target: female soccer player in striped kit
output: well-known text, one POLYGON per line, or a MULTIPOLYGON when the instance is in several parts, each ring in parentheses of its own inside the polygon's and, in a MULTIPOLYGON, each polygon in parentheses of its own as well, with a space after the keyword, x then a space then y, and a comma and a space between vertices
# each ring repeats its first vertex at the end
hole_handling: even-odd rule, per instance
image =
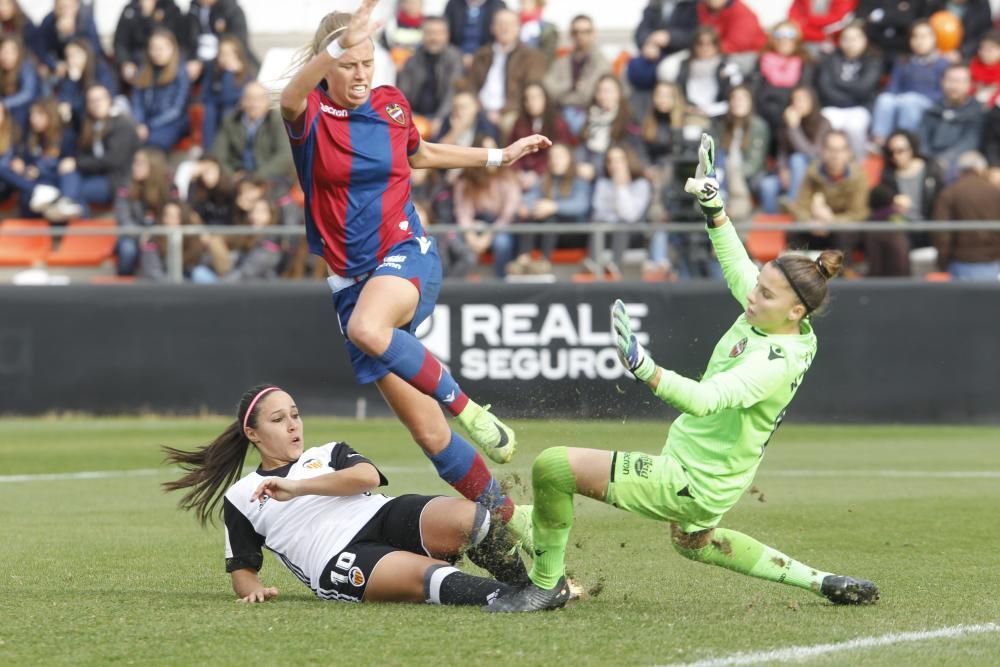
MULTIPOLYGON (((434 240, 426 236, 410 198, 410 168, 471 168, 507 166, 526 155, 547 148, 552 142, 540 135, 529 136, 501 150, 423 143, 413 123, 410 104, 398 89, 385 85, 371 90, 374 48, 371 38, 380 25, 369 20, 378 0, 364 0, 355 14, 333 12, 322 20, 311 46, 311 55, 283 90, 280 102, 305 198, 307 237, 311 252, 323 256, 331 271, 329 282, 355 374, 360 383, 375 383, 387 402, 435 466, 440 476, 466 497, 486 505, 507 523, 516 512, 474 448, 450 428, 437 403, 447 408, 476 444, 494 461, 505 464, 512 457, 516 445, 514 432, 467 396, 452 377, 412 333, 432 311, 440 288, 442 271, 434 240)), ((516 526, 526 527, 530 519, 526 508, 516 513, 516 526)))
POLYGON ((263 548, 272 551, 290 571, 318 597, 325 600, 427 602, 442 604, 488 604, 497 594, 525 581, 526 571, 507 534, 483 506, 465 499, 409 495, 391 498, 373 492, 388 482, 372 462, 341 441, 304 450, 304 425, 292 397, 274 385, 259 385, 248 390, 239 401, 236 420, 208 446, 191 452, 164 447, 168 460, 185 469, 183 478, 164 484, 165 490, 186 490, 180 507, 195 510, 203 524, 215 515, 221 501, 226 534, 226 568, 237 596, 245 602, 262 602, 277 596, 277 588, 265 586, 258 575, 263 563, 263 548), (451 563, 462 552, 498 579, 478 577, 459 572, 451 563), (251 443, 261 457, 261 467, 241 478, 244 461, 251 443))
POLYGON ((634 337, 623 303, 618 299, 611 308, 613 330, 621 362, 659 398, 684 413, 672 424, 661 455, 560 447, 545 450, 532 465, 534 497, 533 532, 535 558, 528 585, 495 601, 487 610, 501 612, 531 611, 562 606, 569 597, 564 576, 565 549, 573 519, 573 495, 579 493, 646 517, 671 522, 673 546, 684 557, 756 577, 809 589, 836 604, 865 604, 877 601, 879 593, 875 583, 816 570, 737 531, 716 526, 750 486, 769 440, 780 423, 816 352, 816 337, 809 316, 827 303, 827 281, 839 274, 842 253, 825 250, 816 261, 800 255, 785 255, 757 271, 725 213, 714 171, 714 146, 710 136, 703 134, 696 177, 687 181, 686 190, 698 198, 708 225, 708 231, 731 292, 745 310, 715 348, 700 382, 657 366, 634 337))

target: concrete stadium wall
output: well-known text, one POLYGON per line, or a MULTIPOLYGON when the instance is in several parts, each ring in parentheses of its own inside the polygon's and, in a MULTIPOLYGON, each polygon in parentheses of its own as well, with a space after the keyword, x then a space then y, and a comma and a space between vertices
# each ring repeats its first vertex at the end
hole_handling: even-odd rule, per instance
MULTIPOLYGON (((261 381, 276 382, 291 390, 309 413, 354 415, 361 397, 370 415, 387 413, 374 389, 355 385, 329 295, 322 284, 277 284, 250 287, 132 286, 0 287, 0 415, 77 411, 107 414, 147 411, 188 414, 206 410, 228 414, 244 388, 261 381)), ((671 418, 675 413, 621 374, 608 332, 607 307, 616 296, 626 301, 657 362, 693 378, 702 373, 715 343, 741 311, 720 284, 485 286, 447 284, 436 312, 420 331, 428 347, 451 367, 467 392, 511 417, 671 418)), ((788 415, 794 421, 1000 423, 1000 285, 971 286, 884 281, 837 284, 831 313, 818 321, 819 353, 788 415)))

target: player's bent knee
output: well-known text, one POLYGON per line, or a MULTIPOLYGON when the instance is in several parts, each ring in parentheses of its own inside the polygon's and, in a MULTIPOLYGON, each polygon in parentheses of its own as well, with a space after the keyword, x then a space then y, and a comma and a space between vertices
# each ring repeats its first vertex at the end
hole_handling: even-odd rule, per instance
POLYGON ((569 463, 567 446, 547 448, 536 458, 532 466, 532 481, 534 486, 549 486, 572 493, 576 491, 573 482, 572 472, 569 463))
POLYGON ((353 344, 370 356, 380 356, 385 353, 391 341, 392 335, 391 327, 374 325, 361 318, 352 318, 348 324, 346 335, 353 344))

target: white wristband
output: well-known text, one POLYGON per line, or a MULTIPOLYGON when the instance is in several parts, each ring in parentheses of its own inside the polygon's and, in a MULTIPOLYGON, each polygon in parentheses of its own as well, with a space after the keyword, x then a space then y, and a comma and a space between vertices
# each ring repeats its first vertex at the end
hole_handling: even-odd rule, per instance
POLYGON ((339 39, 335 39, 330 42, 326 48, 328 55, 335 60, 341 58, 346 51, 347 50, 340 45, 339 39))
POLYGON ((487 167, 500 167, 503 163, 503 149, 496 149, 490 148, 488 152, 486 164, 487 167))

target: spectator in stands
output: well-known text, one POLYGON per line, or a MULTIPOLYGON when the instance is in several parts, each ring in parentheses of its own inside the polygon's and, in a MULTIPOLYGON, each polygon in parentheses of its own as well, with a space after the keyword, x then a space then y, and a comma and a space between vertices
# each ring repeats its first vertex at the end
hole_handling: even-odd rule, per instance
POLYGON ((628 86, 631 90, 630 103, 635 110, 637 118, 643 116, 648 109, 652 90, 657 80, 657 71, 661 63, 665 61, 665 53, 654 38, 649 37, 642 46, 639 52, 628 60, 625 73, 628 86))
POLYGON ((713 26, 719 34, 722 52, 727 55, 739 53, 756 52, 764 48, 767 42, 767 36, 761 27, 756 15, 740 0, 701 0, 697 9, 700 26, 713 26))
MULTIPOLYGON (((281 242, 282 238, 277 236, 269 237, 258 233, 241 238, 237 237, 231 245, 235 256, 233 268, 221 277, 222 281, 228 283, 238 283, 251 281, 272 280, 279 278, 279 271, 284 260, 284 253, 281 242)), ((262 231, 266 228, 279 225, 278 211, 274 204, 264 197, 254 202, 249 212, 247 222, 258 231, 262 231)))
POLYGON ((986 110, 995 107, 1000 100, 1000 30, 992 30, 983 36, 978 48, 977 53, 970 62, 970 72, 973 83, 975 97, 986 110))
POLYGON ((699 23, 698 16, 697 0, 650 0, 643 12, 641 21, 635 32, 635 44, 641 51, 650 39, 667 55, 690 48, 693 34, 699 23))
POLYGON ((436 142, 464 146, 478 145, 479 138, 486 137, 493 139, 495 143, 499 143, 499 130, 486 116, 481 110, 477 96, 473 93, 468 91, 460 91, 455 94, 452 101, 450 112, 444 121, 436 142))
POLYGON ((880 146, 884 145, 886 137, 897 129, 916 131, 925 110, 941 99, 941 80, 948 63, 937 51, 935 31, 925 19, 913 24, 910 31, 910 55, 897 59, 885 91, 878 95, 873 108, 871 130, 873 140, 880 146))
MULTIPOLYGON (((632 147, 626 144, 614 144, 605 154, 603 176, 596 181, 593 198, 593 218, 595 222, 626 225, 642 221, 651 202, 652 192, 651 182, 643 175, 641 164, 632 147)), ((624 251, 629 247, 630 231, 611 232, 612 257, 610 261, 602 261, 600 249, 596 247, 596 237, 591 237, 591 260, 588 264, 592 271, 599 267, 611 280, 621 280, 624 251), (598 267, 593 266, 593 262, 598 262, 598 267)))
MULTIPOLYGON (((986 177, 987 164, 982 155, 973 150, 961 155, 958 161, 960 175, 957 181, 943 190, 934 207, 934 219, 944 221, 995 221, 1000 219, 1000 190, 989 182, 986 177)), ((975 230, 971 231, 944 231, 932 233, 932 240, 938 251, 938 266, 957 280, 997 281, 1000 276, 1000 231, 975 230)))
POLYGON ((291 151, 278 109, 271 109, 268 91, 263 85, 255 81, 246 84, 241 97, 240 108, 226 116, 212 146, 211 152, 225 168, 239 177, 244 174, 266 179, 286 188, 290 185, 291 173, 293 165, 291 151))
POLYGON ((557 107, 561 107, 563 117, 574 135, 579 135, 586 121, 587 108, 593 98, 594 90, 600 77, 611 73, 611 68, 597 44, 594 22, 589 16, 579 15, 572 19, 570 26, 570 33, 572 48, 568 54, 551 62, 544 80, 547 91, 557 107))
POLYGON ((763 211, 771 215, 780 211, 779 198, 782 193, 791 201, 796 200, 800 187, 810 163, 820 158, 824 137, 832 128, 829 121, 821 114, 816 91, 808 86, 798 86, 792 92, 790 102, 783 115, 783 123, 778 140, 778 173, 769 175, 762 180, 758 192, 763 211))
POLYGON ((612 75, 605 75, 599 79, 588 112, 587 122, 581 136, 581 144, 578 149, 577 159, 580 175, 588 180, 593 181, 599 167, 603 170, 605 155, 612 144, 637 142, 638 129, 632 122, 630 106, 624 97, 622 84, 618 78, 612 75))
POLYGON ((24 127, 27 122, 28 113, 31 103, 42 94, 41 82, 38 74, 19 37, 9 35, 0 37, 0 102, 5 106, 7 113, 11 115, 18 127, 24 127))
POLYGON ((709 119, 725 114, 728 108, 728 99, 731 88, 742 83, 743 79, 738 69, 727 61, 721 50, 718 33, 713 27, 705 26, 695 30, 692 44, 691 55, 681 63, 677 78, 677 83, 688 103, 691 111, 700 114, 708 125, 709 119))
POLYGON ((661 81, 656 86, 653 91, 650 109, 642 120, 639 129, 644 162, 648 165, 655 166, 667 165, 687 152, 692 144, 685 139, 684 130, 686 123, 686 102, 683 94, 677 84, 661 81))
POLYGON ((952 65, 945 71, 942 81, 943 97, 939 103, 926 110, 920 128, 920 141, 925 150, 939 161, 949 181, 957 175, 957 158, 965 152, 978 150, 981 141, 984 116, 981 106, 969 93, 971 86, 970 69, 965 65, 952 65))
POLYGON ((200 80, 204 68, 217 57, 220 39, 225 35, 235 36, 242 44, 244 52, 256 71, 259 67, 259 63, 250 46, 246 18, 243 10, 237 0, 191 0, 187 16, 186 28, 183 33, 178 35, 178 39, 187 60, 185 69, 189 80, 193 82, 200 80))
POLYGON ((161 28, 155 30, 150 39, 144 64, 136 77, 132 94, 132 114, 137 123, 137 131, 142 142, 169 151, 189 130, 189 121, 187 112, 190 90, 190 81, 181 60, 177 42, 173 34, 161 28))
POLYGON ((30 109, 28 126, 18 154, 20 168, 24 176, 35 182, 59 187, 63 195, 44 211, 43 215, 53 222, 64 222, 72 218, 80 216, 83 211, 82 206, 66 196, 61 186, 58 168, 61 159, 68 156, 64 153, 63 129, 58 110, 58 102, 52 98, 43 98, 33 103, 30 109))
MULTIPOLYGON (((163 153, 155 149, 143 148, 136 152, 132 162, 130 183, 119 189, 114 202, 114 213, 118 226, 133 228, 137 230, 154 225, 171 194, 171 184, 167 162, 163 153)), ((116 247, 117 265, 117 275, 134 275, 138 264, 140 248, 137 236, 124 235, 119 237, 116 247)))
POLYGON ((123 8, 113 36, 113 55, 122 81, 128 85, 132 84, 147 51, 149 39, 157 28, 164 28, 179 36, 184 33, 183 16, 174 0, 130 0, 123 8))
POLYGON ((495 13, 506 8, 504 0, 448 0, 444 10, 444 16, 448 22, 451 43, 463 53, 463 66, 468 68, 472 65, 474 53, 492 41, 491 32, 495 13))
POLYGON ((777 136, 780 131, 784 112, 788 106, 792 89, 802 85, 812 85, 813 69, 812 58, 803 44, 798 26, 788 21, 777 24, 772 32, 767 44, 759 59, 757 70, 753 80, 753 85, 757 113, 766 121, 773 136, 777 136))
POLYGON ((825 134, 821 159, 811 165, 801 186, 796 201, 790 204, 789 208, 797 221, 814 223, 817 227, 812 233, 790 235, 790 245, 811 249, 833 248, 845 253, 845 263, 850 264, 853 250, 860 244, 860 232, 836 232, 836 223, 866 222, 869 214, 869 187, 866 173, 860 165, 852 162, 853 158, 848 137, 841 131, 833 130, 825 134))
POLYGON ((545 74, 546 62, 541 52, 520 43, 518 15, 511 11, 504 9, 496 12, 493 21, 494 43, 482 47, 476 52, 467 74, 467 82, 478 92, 480 104, 490 121, 501 129, 502 135, 508 132, 516 117, 521 102, 523 90, 529 82, 541 81, 545 74))
POLYGON ((976 51, 980 40, 986 32, 990 30, 992 22, 990 0, 927 0, 926 12, 929 17, 939 11, 948 11, 960 18, 963 29, 962 43, 959 50, 960 56, 955 58, 953 62, 959 62, 970 59, 976 51))
POLYGON ((397 78, 397 86, 411 103, 412 112, 426 117, 431 123, 430 136, 437 136, 450 112, 456 82, 462 74, 462 63, 461 52, 449 43, 448 22, 440 17, 428 17, 424 20, 422 42, 405 64, 397 78))
POLYGON ((63 157, 58 167, 64 194, 72 200, 85 206, 111 204, 120 189, 127 188, 131 173, 134 155, 139 146, 139 140, 135 127, 130 118, 124 115, 112 115, 112 98, 109 89, 101 85, 94 85, 86 90, 86 115, 83 121, 75 157, 63 157))
POLYGON ((863 24, 853 21, 845 27, 838 37, 838 47, 832 54, 824 55, 819 61, 816 73, 816 87, 822 107, 822 112, 834 129, 843 130, 850 138, 854 155, 862 155, 865 150, 871 119, 870 109, 878 91, 882 68, 881 59, 870 51, 863 24))
POLYGON ((206 66, 201 83, 201 99, 204 109, 202 139, 203 145, 207 150, 213 147, 216 135, 225 117, 239 106, 248 82, 253 81, 256 74, 244 51, 240 40, 230 34, 220 38, 217 58, 206 66))
POLYGON ((66 66, 65 71, 50 81, 52 93, 59 100, 59 115, 64 125, 64 152, 69 153, 74 151, 86 114, 86 91, 95 85, 100 85, 112 92, 116 90, 114 79, 110 70, 102 59, 97 58, 86 40, 75 38, 65 46, 66 66))
MULTIPOLYGON (((550 100, 546 91, 540 82, 530 83, 524 88, 520 113, 511 130, 508 141, 513 142, 534 134, 541 134, 558 143, 571 144, 575 143, 575 139, 556 107, 550 100)), ((548 156, 542 151, 524 157, 513 166, 523 190, 533 186, 546 169, 548 156)))
POLYGON ((0 197, 6 198, 15 194, 20 199, 21 207, 35 213, 42 213, 60 197, 59 189, 51 185, 42 183, 27 177, 23 161, 17 154, 19 132, 13 118, 0 103, 0 197))
MULTIPOLYGON (((555 143, 547 152, 547 166, 538 182, 527 191, 522 199, 519 214, 521 220, 531 222, 582 222, 587 220, 591 202, 591 183, 578 176, 572 148, 566 143, 555 143)), ((540 234, 523 234, 519 236, 518 257, 509 267, 509 272, 519 274, 542 274, 551 272, 550 260, 560 238, 556 233, 540 234), (542 260, 534 260, 531 255, 536 246, 541 249, 542 260)))
POLYGON ((558 31, 554 24, 546 20, 542 16, 547 0, 521 0, 519 17, 521 25, 520 32, 520 41, 524 44, 542 52, 546 63, 550 63, 554 60, 559 38, 558 31))
POLYGON ((982 149, 991 167, 1000 167, 1000 103, 988 111, 985 117, 984 128, 982 140, 982 149))
MULTIPOLYGON (((197 284, 216 283, 219 276, 226 274, 230 269, 232 262, 227 244, 220 236, 208 234, 191 235, 183 236, 182 247, 182 272, 183 278, 197 284)), ((168 237, 160 235, 145 237, 142 242, 142 250, 139 263, 139 278, 160 283, 169 281, 167 261, 168 237)), ((167 227, 180 227, 202 225, 202 220, 186 203, 172 199, 165 203, 157 220, 157 224, 167 227)))
POLYGON ((860 0, 855 13, 856 19, 865 21, 866 33, 871 43, 881 51, 883 73, 888 73, 895 62, 910 53, 910 36, 911 28, 918 20, 927 18, 926 0, 860 0))
POLYGON ((423 12, 423 0, 399 0, 395 14, 389 18, 383 31, 382 40, 385 46, 391 52, 398 49, 405 53, 412 54, 424 40, 423 32, 426 19, 423 12))
POLYGON ((14 36, 19 37, 29 50, 33 51, 37 40, 37 29, 34 23, 25 13, 17 0, 0 0, 0 36, 14 36))
POLYGON ((65 63, 65 47, 71 39, 78 37, 87 40, 95 54, 104 55, 103 50, 90 6, 82 6, 80 0, 55 0, 53 10, 43 18, 35 35, 33 47, 40 64, 43 77, 58 71, 61 64, 65 63))
MULTIPOLYGON (((912 132, 898 131, 888 137, 885 148, 883 168, 880 185, 885 186, 892 197, 893 214, 903 221, 921 222, 932 219, 935 202, 944 184, 944 176, 936 161, 921 152, 918 138, 912 132)), ((910 233, 910 246, 923 247, 930 245, 928 233, 924 232, 910 233)))
POLYGON ((229 197, 233 204, 231 224, 238 225, 248 225, 252 224, 250 219, 252 210, 258 201, 269 199, 269 184, 264 180, 245 176, 236 182, 235 189, 235 198, 229 197))
MULTIPOLYGON (((865 233, 862 241, 865 259, 867 277, 900 277, 909 276, 911 272, 909 256, 910 245, 905 233, 901 231, 879 231, 865 233)), ((874 222, 902 222, 902 215, 895 202, 895 197, 890 187, 880 183, 871 190, 869 200, 869 219, 874 222)))
MULTIPOLYGON (((507 170, 490 167, 463 170, 454 187, 454 206, 456 222, 464 232, 464 241, 479 256, 489 251, 493 252, 495 273, 498 278, 506 277, 507 268, 515 253, 515 239, 508 229, 515 220, 521 201, 521 190, 514 176, 507 170), (475 229, 482 225, 489 225, 489 230, 475 229)), ((482 144, 487 147, 496 147, 492 140, 482 144)))
POLYGON ((738 86, 730 92, 728 112, 718 120, 712 134, 718 138, 716 164, 722 175, 721 185, 726 192, 727 212, 732 220, 748 220, 752 212, 752 192, 757 192, 766 173, 766 163, 770 141, 770 131, 766 122, 754 111, 754 96, 747 86, 738 86))
POLYGON ((858 4, 858 0, 793 0, 788 17, 790 21, 796 24, 799 28, 805 43, 819 52, 821 47, 833 47, 833 36, 847 24, 853 17, 853 12, 858 4))
POLYGON ((228 169, 216 158, 209 156, 197 161, 191 173, 191 179, 187 193, 187 200, 193 210, 206 225, 228 225, 234 223, 234 199, 235 191, 234 180, 228 169))

